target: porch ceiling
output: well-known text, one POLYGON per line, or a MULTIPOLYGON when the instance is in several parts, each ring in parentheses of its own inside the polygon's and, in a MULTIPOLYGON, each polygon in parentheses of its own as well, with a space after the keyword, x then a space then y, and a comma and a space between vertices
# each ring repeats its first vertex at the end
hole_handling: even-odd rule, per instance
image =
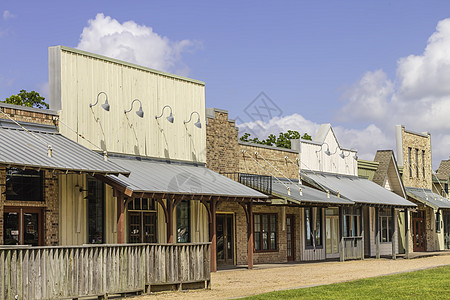
POLYGON ((274 196, 282 198, 295 204, 304 204, 305 202, 313 204, 322 204, 345 205, 351 205, 355 202, 345 199, 341 198, 331 194, 328 197, 327 193, 320 191, 316 189, 299 184, 298 181, 292 180, 291 179, 292 183, 285 179, 274 179, 272 183, 272 192, 274 196), (290 195, 288 192, 288 187, 290 190, 290 195), (300 189, 301 188, 302 192, 300 195, 300 189))
POLYGON ((110 175, 107 177, 134 193, 153 193, 218 196, 231 197, 264 199, 268 198, 266 195, 219 174, 207 168, 202 164, 196 164, 185 162, 166 161, 154 160, 147 158, 139 157, 111 156, 110 154, 109 159, 118 165, 131 171, 130 177, 126 177, 122 175, 116 176, 110 175))
POLYGON ((302 177, 309 181, 310 183, 320 187, 328 189, 335 194, 339 194, 347 199, 351 200, 359 204, 378 205, 386 205, 400 207, 415 207, 415 204, 382 187, 375 183, 367 179, 355 176, 344 175, 320 172, 302 171, 302 177))
POLYGON ((55 126, 42 125, 22 122, 20 127, 11 121, 0 119, 0 163, 7 165, 18 167, 40 168, 76 172, 96 173, 107 174, 121 174, 128 175, 129 171, 109 161, 104 161, 103 156, 93 151, 82 146, 58 133, 55 126), (51 147, 52 157, 48 156, 49 147, 51 147))
POLYGON ((406 187, 406 191, 408 195, 409 196, 426 205, 431 207, 435 209, 450 209, 450 200, 443 197, 437 194, 432 192, 430 189, 423 189, 410 187, 406 187))

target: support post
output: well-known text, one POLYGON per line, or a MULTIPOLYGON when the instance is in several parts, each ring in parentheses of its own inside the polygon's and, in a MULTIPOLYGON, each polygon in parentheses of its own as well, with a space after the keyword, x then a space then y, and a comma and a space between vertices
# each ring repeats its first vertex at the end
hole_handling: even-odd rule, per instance
POLYGON ((211 217, 210 224, 209 222, 210 227, 209 236, 210 234, 211 250, 211 272, 216 272, 217 270, 217 247, 216 226, 216 214, 217 200, 213 199, 211 199, 210 205, 211 217))
POLYGON ((125 217, 124 213, 125 211, 124 194, 118 191, 117 196, 117 243, 120 244, 124 244, 125 242, 125 217))
POLYGON ((253 269, 253 258, 254 238, 253 234, 254 230, 253 209, 253 203, 251 199, 250 201, 247 205, 248 215, 248 269, 253 269))
POLYGON ((375 234, 376 252, 376 258, 379 259, 380 257, 380 233, 379 214, 379 208, 377 207, 375 207, 375 234))
POLYGON ((345 261, 345 257, 344 240, 343 227, 344 229, 344 216, 343 207, 339 207, 339 236, 340 240, 339 245, 340 261, 345 261))
POLYGON ((395 225, 396 221, 395 214, 395 209, 393 206, 391 209, 391 223, 390 225, 392 229, 391 234, 392 252, 392 259, 396 260, 396 248, 397 236, 395 233, 395 225))
POLYGON ((166 204, 168 212, 168 216, 167 233, 167 243, 174 243, 173 235, 173 231, 174 209, 174 204, 172 200, 170 199, 166 199, 166 204))
POLYGON ((362 245, 361 246, 361 260, 364 260, 365 248, 364 230, 364 215, 363 208, 361 205, 360 210, 360 227, 361 229, 360 234, 362 238, 361 241, 362 245))
POLYGON ((406 259, 410 259, 409 242, 410 242, 409 239, 410 235, 409 230, 409 210, 407 207, 405 210, 405 255, 406 259))

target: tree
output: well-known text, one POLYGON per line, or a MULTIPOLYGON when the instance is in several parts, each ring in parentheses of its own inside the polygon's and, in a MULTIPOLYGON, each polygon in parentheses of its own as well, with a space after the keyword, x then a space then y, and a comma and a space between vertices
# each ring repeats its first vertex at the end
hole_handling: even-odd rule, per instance
POLYGON ((245 133, 240 137, 240 141, 266 145, 270 146, 274 146, 291 149, 291 139, 297 139, 312 140, 311 136, 306 133, 301 137, 298 131, 289 130, 285 133, 280 133, 277 138, 274 134, 270 134, 265 140, 260 140, 256 137, 254 138, 250 138, 251 134, 245 133))
POLYGON ((7 97, 5 101, 0 101, 0 102, 17 105, 40 108, 48 109, 49 105, 45 102, 44 103, 45 98, 39 95, 39 93, 34 91, 28 92, 25 90, 21 90, 19 94, 17 95, 13 95, 8 98, 7 97))

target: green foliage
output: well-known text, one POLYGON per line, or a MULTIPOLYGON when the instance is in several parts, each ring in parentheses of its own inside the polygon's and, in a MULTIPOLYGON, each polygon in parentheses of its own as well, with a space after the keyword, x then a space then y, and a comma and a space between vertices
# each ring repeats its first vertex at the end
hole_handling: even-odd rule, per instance
POLYGON ((393 275, 365 279, 335 284, 306 288, 267 293, 251 297, 244 299, 443 299, 449 297, 450 275, 450 266, 393 275))
POLYGON ((34 91, 28 92, 25 90, 21 90, 19 94, 17 95, 13 95, 8 98, 7 97, 5 101, 0 101, 0 102, 17 105, 29 107, 32 107, 48 109, 49 105, 45 102, 44 103, 45 98, 39 95, 39 93, 34 91))
POLYGON ((250 138, 251 134, 245 133, 240 137, 240 141, 267 145, 270 146, 274 146, 291 149, 291 139, 299 139, 312 140, 310 134, 309 136, 306 132, 302 137, 298 131, 288 130, 288 133, 279 133, 279 135, 277 138, 274 134, 270 134, 265 140, 260 140, 256 137, 254 138, 250 138))

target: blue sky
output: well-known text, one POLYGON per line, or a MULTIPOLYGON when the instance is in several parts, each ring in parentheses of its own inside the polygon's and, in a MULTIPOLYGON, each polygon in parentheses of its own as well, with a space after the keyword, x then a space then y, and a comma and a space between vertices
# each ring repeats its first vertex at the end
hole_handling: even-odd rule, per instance
POLYGON ((215 107, 229 110, 231 118, 236 118, 245 123, 245 130, 264 136, 268 133, 291 129, 313 134, 319 123, 331 122, 343 146, 358 148, 362 158, 372 159, 377 148, 394 149, 394 124, 403 124, 411 130, 432 132, 433 145, 433 167, 450 155, 450 125, 445 124, 447 102, 450 110, 450 91, 444 88, 437 93, 431 82, 434 77, 420 78, 407 74, 440 74, 439 78, 450 78, 450 68, 445 57, 450 57, 450 24, 444 22, 450 11, 450 1, 158 1, 16 1, 0 2, 0 98, 4 99, 22 89, 38 91, 45 96, 48 82, 47 47, 55 45, 63 45, 123 58, 134 57, 137 63, 206 81, 206 107, 215 107), (244 110, 262 91, 268 96, 279 109, 279 117, 256 125, 244 110), (97 45, 95 41, 100 40, 110 33, 105 27, 126 29, 129 33, 144 32, 143 36, 131 38, 123 33, 116 35, 114 40, 97 45), (117 43, 125 43, 134 50, 117 53, 117 43), (151 55, 144 52, 153 46, 160 51, 151 55), (423 107, 433 107, 424 112, 423 107), (414 105, 421 109, 411 110, 414 105), (436 39, 429 40, 433 33, 436 39))

